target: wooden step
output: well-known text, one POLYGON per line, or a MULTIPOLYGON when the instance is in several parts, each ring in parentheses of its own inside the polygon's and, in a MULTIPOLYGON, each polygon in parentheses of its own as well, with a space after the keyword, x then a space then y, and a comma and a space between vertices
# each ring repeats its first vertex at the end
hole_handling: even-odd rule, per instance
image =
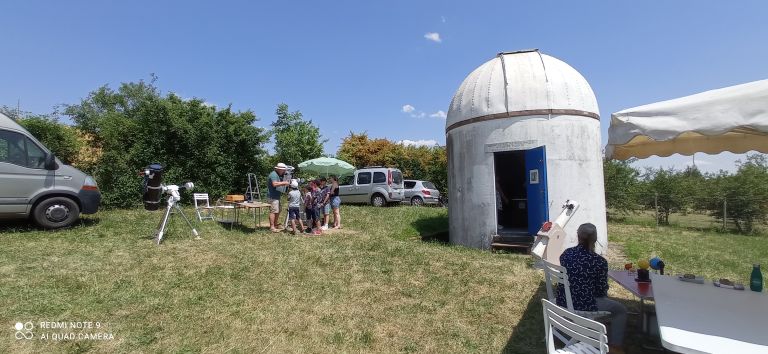
POLYGON ((495 242, 491 244, 491 248, 530 248, 532 244, 528 243, 511 243, 495 242))

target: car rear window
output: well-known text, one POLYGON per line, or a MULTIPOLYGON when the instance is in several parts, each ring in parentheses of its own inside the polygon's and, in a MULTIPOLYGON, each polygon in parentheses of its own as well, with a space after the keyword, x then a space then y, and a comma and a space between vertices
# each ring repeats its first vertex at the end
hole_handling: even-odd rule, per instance
POLYGON ((415 187, 416 183, 415 181, 408 181, 404 182, 404 187, 408 189, 411 189, 415 187))
POLYGON ((401 171, 397 170, 392 170, 393 183, 399 185, 402 183, 403 183, 403 179, 401 171))
POLYGON ((371 173, 369 172, 362 172, 364 173, 359 173, 357 177, 357 184, 359 185, 366 184, 370 184, 371 182, 371 173))
POLYGON ((435 185, 433 183, 426 181, 425 181, 421 183, 425 188, 429 189, 433 189, 435 190, 437 189, 435 185))
POLYGON ((374 172, 373 179, 373 183, 387 183, 386 176, 383 172, 374 172))

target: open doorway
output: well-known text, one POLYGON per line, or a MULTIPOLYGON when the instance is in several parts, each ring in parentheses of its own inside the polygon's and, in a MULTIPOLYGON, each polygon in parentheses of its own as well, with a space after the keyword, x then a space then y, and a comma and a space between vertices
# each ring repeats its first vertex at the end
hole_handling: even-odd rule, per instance
POLYGON ((507 151, 494 153, 494 159, 496 188, 497 218, 498 228, 497 232, 499 235, 508 234, 513 234, 528 235, 528 198, 527 194, 525 150, 507 151))

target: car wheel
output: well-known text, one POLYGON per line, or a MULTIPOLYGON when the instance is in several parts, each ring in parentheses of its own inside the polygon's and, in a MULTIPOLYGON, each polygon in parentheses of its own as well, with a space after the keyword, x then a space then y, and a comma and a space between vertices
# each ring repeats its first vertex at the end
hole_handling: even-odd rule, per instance
POLYGON ((417 196, 413 196, 411 200, 411 204, 414 206, 422 206, 424 205, 424 201, 421 197, 417 196))
POLYGON ((79 219, 80 210, 77 204, 71 199, 64 197, 53 197, 42 201, 34 208, 32 216, 35 222, 40 226, 47 229, 56 229, 70 226, 79 219))
POLYGON ((386 199, 380 194, 375 194, 371 199, 371 204, 374 206, 378 207, 382 207, 386 205, 386 199))

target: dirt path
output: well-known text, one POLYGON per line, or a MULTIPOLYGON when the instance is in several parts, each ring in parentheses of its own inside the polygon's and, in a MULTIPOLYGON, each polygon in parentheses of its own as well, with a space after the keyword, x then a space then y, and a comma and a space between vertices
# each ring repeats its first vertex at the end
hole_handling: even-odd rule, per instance
POLYGON ((627 258, 624 252, 624 245, 614 242, 610 242, 608 245, 608 251, 606 257, 609 264, 609 268, 616 268, 623 267, 624 264, 627 263, 627 258))

